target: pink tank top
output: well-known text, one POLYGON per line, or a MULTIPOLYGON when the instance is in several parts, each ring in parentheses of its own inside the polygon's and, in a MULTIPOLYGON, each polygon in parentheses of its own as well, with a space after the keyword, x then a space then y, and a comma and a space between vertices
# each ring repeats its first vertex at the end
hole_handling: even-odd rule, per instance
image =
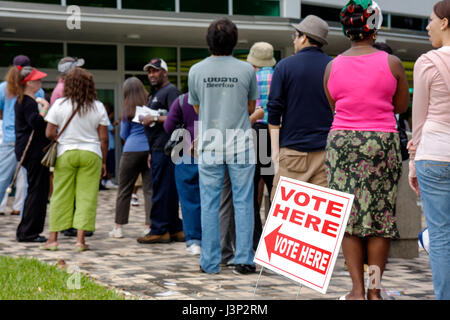
POLYGON ((335 115, 331 130, 379 131, 380 132, 397 132, 396 127, 396 120, 393 112, 394 108, 392 103, 393 97, 396 91, 397 81, 390 70, 387 53, 383 51, 379 51, 374 53, 360 56, 344 56, 340 55, 334 59, 328 83, 328 89, 335 102, 335 115))

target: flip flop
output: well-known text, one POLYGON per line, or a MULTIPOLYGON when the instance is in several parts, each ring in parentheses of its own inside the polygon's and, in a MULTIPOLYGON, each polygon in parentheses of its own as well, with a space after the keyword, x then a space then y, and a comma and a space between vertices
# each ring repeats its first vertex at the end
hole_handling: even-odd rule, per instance
POLYGON ((42 245, 41 244, 40 249, 43 250, 56 251, 58 248, 58 243, 49 244, 47 243, 42 245))
POLYGON ((76 247, 76 251, 80 253, 85 251, 89 250, 89 246, 85 244, 78 244, 78 243, 74 246, 76 247))

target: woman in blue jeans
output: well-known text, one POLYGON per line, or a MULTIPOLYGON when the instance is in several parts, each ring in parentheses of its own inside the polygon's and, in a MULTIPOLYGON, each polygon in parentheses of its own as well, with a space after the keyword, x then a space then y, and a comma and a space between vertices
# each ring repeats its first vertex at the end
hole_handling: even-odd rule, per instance
POLYGON ((408 147, 411 156, 410 161, 409 181, 412 188, 422 199, 422 203, 430 238, 430 264, 432 269, 435 298, 439 300, 450 300, 450 30, 449 26, 450 16, 450 0, 445 0, 437 3, 434 7, 427 30, 433 47, 438 48, 423 55, 416 62, 414 69, 413 129, 413 137, 408 147))
MULTIPOLYGON (((195 162, 194 158, 189 154, 183 154, 182 158, 178 159, 172 159, 175 163, 175 180, 182 211, 183 219, 183 229, 186 240, 186 250, 189 254, 198 255, 201 253, 201 221, 200 217, 201 213, 200 198, 199 179, 198 166, 195 162)), ((169 135, 173 132, 178 124, 184 123, 185 127, 188 131, 190 135, 190 144, 194 139, 194 122, 198 120, 198 116, 195 111, 192 105, 188 104, 188 94, 184 94, 174 101, 171 107, 164 125, 165 130, 169 135)), ((185 151, 190 148, 184 148, 185 151)))

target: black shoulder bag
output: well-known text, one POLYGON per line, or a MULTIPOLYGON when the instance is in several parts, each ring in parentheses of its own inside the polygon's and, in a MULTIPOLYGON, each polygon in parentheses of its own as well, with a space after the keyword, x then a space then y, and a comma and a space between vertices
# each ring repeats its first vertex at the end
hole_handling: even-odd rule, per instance
POLYGON ((181 116, 182 122, 178 124, 177 125, 175 129, 172 133, 169 140, 167 142, 164 147, 164 152, 167 156, 171 156, 173 150, 175 146, 182 142, 184 133, 186 129, 185 128, 184 120, 183 119, 183 112, 182 108, 185 94, 183 94, 179 96, 178 100, 181 113, 181 116))

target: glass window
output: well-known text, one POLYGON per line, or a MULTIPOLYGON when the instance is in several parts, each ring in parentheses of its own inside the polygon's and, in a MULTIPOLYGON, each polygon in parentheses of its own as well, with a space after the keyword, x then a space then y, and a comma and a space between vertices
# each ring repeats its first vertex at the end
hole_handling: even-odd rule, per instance
POLYGON ((244 15, 252 15, 273 16, 280 16, 280 0, 233 0, 233 14, 244 15))
POLYGON ((208 49, 196 48, 181 48, 181 49, 180 56, 181 54, 180 63, 180 72, 189 72, 190 68, 196 63, 211 55, 208 49))
POLYGON ((427 19, 418 18, 402 16, 395 15, 391 15, 391 27, 394 28, 408 29, 412 30, 425 31, 425 29, 427 25, 427 19))
POLYGON ((106 108, 111 107, 113 111, 114 109, 114 90, 110 89, 97 89, 97 99, 103 103, 104 104, 106 108))
POLYGON ((146 74, 134 74, 129 73, 125 74, 125 79, 127 79, 131 77, 135 77, 139 79, 143 84, 148 92, 150 92, 151 89, 150 84, 148 78, 146 74))
POLYGON ((143 67, 153 58, 157 57, 162 59, 166 62, 168 66, 169 72, 177 72, 177 55, 176 48, 156 47, 125 46, 125 70, 132 71, 143 71, 143 67))
POLYGON ((18 55, 25 55, 30 58, 32 66, 39 68, 56 68, 59 61, 63 56, 63 44, 61 43, 26 42, 16 41, 0 40, 0 66, 7 66, 12 65, 13 58, 18 55))
POLYGON ((67 0, 67 5, 90 6, 95 7, 104 7, 117 8, 117 0, 67 0))
POLYGON ((8 1, 15 2, 19 2, 36 3, 43 3, 52 4, 56 4, 60 5, 61 4, 61 0, 6 0, 8 1))
MULTIPOLYGON (((249 53, 249 49, 238 49, 233 51, 233 56, 240 60, 247 61, 247 57, 249 53)), ((274 57, 277 62, 279 62, 281 59, 281 51, 277 50, 274 50, 274 57)))
POLYGON ((335 21, 340 22, 340 16, 341 8, 336 8, 320 6, 302 4, 301 7, 301 17, 303 18, 309 15, 315 15, 327 21, 335 21))
POLYGON ((385 13, 382 14, 383 18, 382 26, 384 27, 388 27, 388 25, 389 15, 387 14, 383 14, 385 13))
POLYGON ((179 89, 181 93, 187 93, 188 91, 188 76, 181 76, 180 81, 180 87, 179 89))
POLYGON ((114 70, 117 70, 117 49, 115 45, 104 45, 82 44, 72 44, 70 43, 67 45, 68 55, 74 57, 83 58, 85 62, 84 68, 89 69, 114 70))
MULTIPOLYGON (((147 91, 150 92, 152 91, 151 88, 148 78, 149 77, 145 74, 136 74, 129 73, 125 74, 125 79, 127 79, 131 77, 135 77, 139 79, 143 84, 147 91)), ((168 78, 169 82, 175 86, 177 86, 177 76, 169 75, 168 78)))
POLYGON ((245 61, 246 61, 247 57, 249 53, 249 49, 236 49, 234 50, 233 51, 233 56, 238 59, 245 61))
POLYGON ((137 9, 154 10, 171 11, 175 11, 175 0, 158 0, 160 1, 152 0, 143 1, 141 0, 122 0, 122 8, 125 9, 137 9))
POLYGON ((213 1, 209 0, 180 0, 180 11, 190 12, 213 13, 219 13, 228 14, 228 0, 217 0, 213 1))

